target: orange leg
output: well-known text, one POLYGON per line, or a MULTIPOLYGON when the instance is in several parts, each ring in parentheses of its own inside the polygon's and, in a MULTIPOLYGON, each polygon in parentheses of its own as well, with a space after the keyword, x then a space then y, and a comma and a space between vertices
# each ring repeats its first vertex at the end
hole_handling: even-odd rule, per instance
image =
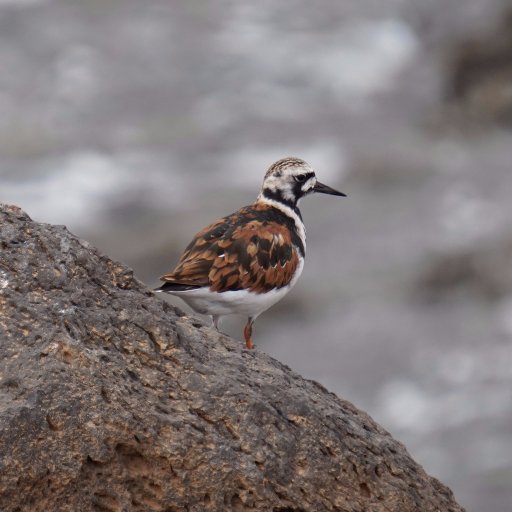
POLYGON ((252 339, 252 331, 253 319, 249 317, 247 324, 245 325, 244 332, 244 339, 245 337, 246 347, 249 349, 253 349, 254 345, 252 339))

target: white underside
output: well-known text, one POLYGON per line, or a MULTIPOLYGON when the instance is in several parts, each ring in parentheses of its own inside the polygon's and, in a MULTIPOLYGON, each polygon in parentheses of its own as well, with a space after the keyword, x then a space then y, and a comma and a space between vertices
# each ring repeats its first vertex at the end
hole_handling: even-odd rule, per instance
POLYGON ((295 274, 289 285, 263 293, 256 293, 245 290, 241 290, 220 292, 212 292, 206 287, 193 290, 167 292, 182 299, 195 311, 202 314, 217 316, 222 316, 236 314, 243 315, 254 319, 266 310, 283 298, 291 289, 295 284, 303 270, 304 261, 301 258, 295 274))

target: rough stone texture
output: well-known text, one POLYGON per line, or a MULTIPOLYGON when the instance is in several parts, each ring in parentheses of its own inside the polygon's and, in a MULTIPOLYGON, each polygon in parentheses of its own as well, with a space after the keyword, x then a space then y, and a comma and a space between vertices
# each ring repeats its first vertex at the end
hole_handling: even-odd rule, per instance
POLYGON ((476 121, 495 122, 509 127, 512 123, 512 10, 509 9, 503 16, 499 24, 491 30, 464 40, 454 47, 447 60, 446 77, 447 75, 446 92, 447 99, 460 108, 461 113, 465 119, 469 118, 476 121))
POLYGON ((417 294, 431 302, 440 301, 452 295, 463 295, 467 297, 470 294, 489 301, 500 301, 512 293, 512 268, 510 264, 512 260, 512 235, 508 234, 499 239, 487 240, 485 245, 477 245, 448 253, 441 253, 431 255, 415 286, 417 294))
POLYGON ((461 511, 448 488, 429 476, 409 456, 406 449, 363 412, 257 350, 248 352, 242 345, 176 310, 137 281, 130 269, 105 257, 62 227, 35 223, 15 206, 0 207, 0 511, 188 511, 217 510, 389 512, 428 511, 450 512, 461 511))

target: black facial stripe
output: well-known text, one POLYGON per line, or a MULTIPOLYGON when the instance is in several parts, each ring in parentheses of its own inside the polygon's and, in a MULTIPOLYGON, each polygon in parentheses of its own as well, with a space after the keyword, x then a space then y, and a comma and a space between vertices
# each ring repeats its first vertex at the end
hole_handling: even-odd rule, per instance
MULTIPOLYGON (((289 199, 285 199, 281 194, 279 190, 275 191, 265 188, 263 191, 263 196, 269 199, 275 200, 276 201, 289 207, 294 210, 296 209, 296 200, 293 201, 289 199)), ((294 196, 297 197, 295 193, 295 187, 294 190, 294 196)))
POLYGON ((311 178, 315 176, 314 172, 307 172, 309 173, 304 173, 299 176, 304 177, 301 181, 297 181, 297 182, 302 184, 306 182, 311 178))
POLYGON ((299 199, 305 195, 305 193, 302 189, 302 185, 303 186, 305 182, 300 182, 302 183, 295 183, 293 190, 294 195, 299 199))

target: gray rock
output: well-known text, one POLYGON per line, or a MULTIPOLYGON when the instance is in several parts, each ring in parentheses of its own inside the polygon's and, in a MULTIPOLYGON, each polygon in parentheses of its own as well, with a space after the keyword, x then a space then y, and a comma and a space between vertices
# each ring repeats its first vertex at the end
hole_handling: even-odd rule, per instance
POLYGON ((425 263, 415 284, 415 291, 418 296, 430 302, 435 302, 447 299, 452 299, 456 296, 468 298, 469 297, 491 302, 498 301, 512 293, 512 270, 510 263, 512 256, 512 236, 508 233, 504 233, 501 237, 493 240, 487 240, 486 244, 469 247, 462 249, 432 254, 425 263))
POLYGON ((463 121, 470 119, 477 122, 493 122, 509 127, 512 123, 512 98, 510 91, 512 80, 512 12, 510 8, 504 12, 496 26, 485 32, 467 37, 454 46, 448 53, 445 74, 446 78, 445 87, 446 98, 451 106, 457 107, 455 114, 460 114, 463 121))
POLYGON ((232 340, 175 309, 134 278, 131 270, 101 254, 62 227, 35 223, 19 208, 3 205, 0 209, 0 505, 1 511, 199 511, 218 510, 387 512, 428 511, 454 512, 464 510, 454 501, 451 491, 429 475, 411 459, 405 448, 363 412, 259 351, 246 351, 240 341, 232 340))

